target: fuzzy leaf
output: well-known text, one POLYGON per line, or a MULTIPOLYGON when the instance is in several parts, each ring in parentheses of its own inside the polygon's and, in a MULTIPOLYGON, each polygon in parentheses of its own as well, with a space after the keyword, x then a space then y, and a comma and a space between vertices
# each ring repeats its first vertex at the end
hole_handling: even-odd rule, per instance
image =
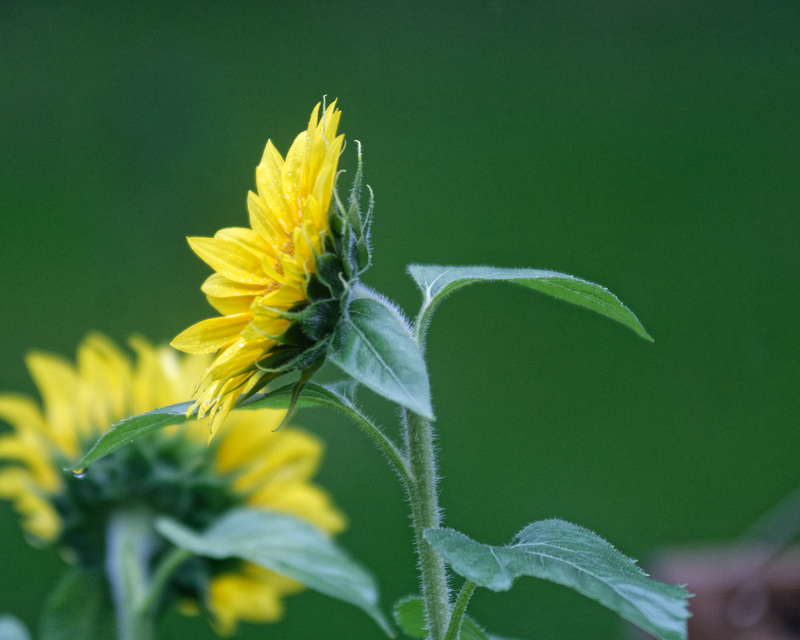
POLYGON ((530 576, 545 579, 570 587, 616 612, 622 617, 662 640, 686 640, 687 599, 690 595, 683 587, 665 584, 649 579, 633 560, 620 553, 610 544, 595 534, 581 527, 559 520, 545 520, 530 524, 521 531, 509 545, 501 547, 481 544, 456 531, 448 529, 431 529, 424 532, 425 538, 456 573, 477 584, 495 591, 508 591, 519 576, 530 576))
POLYGON ((30 635, 27 629, 23 623, 15 617, 8 615, 0 615, 0 640, 30 640, 30 635))
MULTIPOLYGON (((428 637, 426 625, 424 602, 421 597, 410 597, 400 601, 395 605, 394 616, 398 625, 407 636, 416 640, 423 640, 428 637)), ((459 640, 490 640, 490 636, 486 634, 474 620, 465 615, 462 622, 459 640)))
POLYGON ((423 265, 409 265, 408 271, 420 289, 424 297, 422 309, 420 313, 420 322, 427 323, 437 305, 452 292, 472 283, 484 281, 507 281, 533 289, 568 302, 593 310, 626 326, 647 340, 653 340, 634 314, 613 294, 604 287, 567 274, 547 270, 486 267, 423 265))
POLYGON ((425 361, 404 320, 398 311, 379 296, 362 285, 353 287, 348 307, 332 338, 329 360, 341 368, 344 372, 382 396, 403 406, 428 419, 433 419, 429 382, 425 361))
POLYGON ((113 610, 102 575, 77 568, 69 568, 46 602, 42 615, 40 640, 73 640, 77 639, 98 640, 115 637, 113 610))
POLYGON ((388 635, 393 636, 393 630, 378 607, 378 591, 371 574, 354 561, 319 529, 295 517, 275 512, 244 508, 231 511, 201 534, 170 518, 162 517, 156 522, 156 529, 174 544, 195 554, 216 559, 237 558, 264 567, 295 580, 310 588, 359 607, 372 617, 388 635))

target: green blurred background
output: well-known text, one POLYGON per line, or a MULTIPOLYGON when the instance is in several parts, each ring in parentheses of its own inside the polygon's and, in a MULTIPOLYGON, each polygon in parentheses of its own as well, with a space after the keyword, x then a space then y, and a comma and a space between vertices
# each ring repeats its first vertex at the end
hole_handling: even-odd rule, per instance
MULTIPOLYGON (((375 264, 365 280, 414 314, 419 298, 404 268, 409 262, 553 268, 604 284, 631 306, 656 340, 652 345, 599 316, 509 285, 476 285, 444 303, 430 330, 429 359, 440 437, 442 496, 448 524, 484 542, 503 543, 530 520, 558 516, 592 528, 629 554, 645 559, 663 546, 729 541, 800 482, 798 331, 800 327, 800 5, 793 1, 651 1, 308 3, 30 3, 7 0, 0 3, 0 206, 2 211, 0 389, 34 393, 22 356, 33 346, 70 356, 87 330, 98 329, 121 341, 134 331, 162 341, 212 313, 198 288, 210 270, 189 251, 184 238, 246 223, 245 197, 268 136, 284 153, 321 96, 338 97, 349 141, 343 165, 352 169, 355 138, 364 143, 368 182, 376 189, 375 264)), ((334 414, 309 410, 296 419, 329 442, 322 479, 352 519, 342 542, 377 573, 386 605, 417 590, 409 521, 399 484, 369 441, 334 414)), ((612 614, 565 589, 524 579, 508 594, 477 593, 470 612, 494 632, 521 638, 620 638, 624 630, 612 614)), ((10 507, 0 505, 0 608, 32 623, 61 566, 56 554, 27 547, 10 507)), ((290 599, 286 620, 270 627, 243 627, 241 638, 379 638, 381 632, 360 611, 308 592, 290 599)), ((213 638, 205 620, 167 617, 162 638, 213 638)), ((380 422, 393 423, 394 409, 365 392, 362 403, 380 422)))

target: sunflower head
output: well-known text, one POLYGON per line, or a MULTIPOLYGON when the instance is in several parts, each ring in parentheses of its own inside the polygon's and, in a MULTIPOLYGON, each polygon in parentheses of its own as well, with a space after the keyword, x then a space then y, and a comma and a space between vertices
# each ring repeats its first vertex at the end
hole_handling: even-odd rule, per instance
MULTIPOLYGON (((132 360, 104 336, 93 334, 80 345, 76 365, 54 355, 37 352, 28 355, 27 364, 42 397, 42 405, 23 395, 0 394, 0 416, 13 430, 0 437, 0 497, 11 500, 21 516, 24 530, 33 542, 56 545, 68 560, 88 569, 103 568, 109 519, 115 512, 132 506, 171 517, 195 529, 204 529, 229 510, 241 506, 289 513, 331 533, 342 530, 345 520, 322 489, 312 483, 323 450, 319 440, 292 427, 273 433, 286 414, 276 410, 244 411, 231 415, 211 447, 206 445, 208 421, 191 422, 152 433, 98 461, 80 478, 64 470, 116 421, 184 399, 200 373, 209 365, 206 357, 180 357, 168 347, 156 348, 139 337, 130 341, 137 357, 132 360)), ((175 573, 163 597, 162 608, 175 601, 208 611, 219 631, 229 634, 240 620, 258 622, 278 620, 283 610, 282 598, 302 588, 296 582, 245 562, 194 557, 175 573)), ((170 551, 170 545, 163 538, 152 559, 153 567, 170 551)))
POLYGON ((360 149, 358 167, 347 207, 343 204, 336 190, 338 163, 345 137, 336 133, 341 113, 334 103, 321 111, 319 103, 313 110, 307 129, 297 136, 284 159, 269 140, 256 173, 257 191, 248 193, 249 228, 220 229, 213 238, 188 238, 193 251, 216 271, 201 286, 208 300, 221 316, 199 322, 176 336, 171 345, 188 353, 218 353, 198 384, 192 409, 211 416, 212 436, 239 397, 253 393, 281 374, 298 370, 309 371, 321 364, 352 284, 370 264, 369 237, 373 200, 363 216, 359 204, 362 182, 360 149))

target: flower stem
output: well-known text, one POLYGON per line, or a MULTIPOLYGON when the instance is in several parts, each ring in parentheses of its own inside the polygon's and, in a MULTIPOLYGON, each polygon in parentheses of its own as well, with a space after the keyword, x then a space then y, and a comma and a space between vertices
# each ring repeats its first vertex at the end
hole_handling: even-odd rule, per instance
POLYGON ((454 606, 448 629, 443 640, 458 640, 464 615, 468 604, 476 585, 472 582, 468 580, 464 584, 459 594, 454 606))
POLYGON ((137 606, 142 615, 152 615, 153 608, 157 604, 162 591, 169 581, 176 569, 192 556, 192 552, 179 548, 175 548, 167 554, 156 568, 147 591, 137 606))
POLYGON ((414 480, 408 487, 408 495, 411 506, 423 596, 425 603, 428 629, 432 640, 443 640, 450 618, 450 597, 445 566, 441 558, 424 538, 424 530, 432 528, 439 528, 441 522, 438 502, 437 483, 432 425, 429 421, 412 412, 404 411, 404 424, 410 465, 414 480))
POLYGON ((143 508, 130 508, 117 511, 111 515, 106 533, 106 572, 110 585, 115 609, 118 640, 153 640, 155 636, 155 622, 150 612, 143 611, 140 604, 148 588, 148 565, 156 543, 152 527, 153 515, 143 508))

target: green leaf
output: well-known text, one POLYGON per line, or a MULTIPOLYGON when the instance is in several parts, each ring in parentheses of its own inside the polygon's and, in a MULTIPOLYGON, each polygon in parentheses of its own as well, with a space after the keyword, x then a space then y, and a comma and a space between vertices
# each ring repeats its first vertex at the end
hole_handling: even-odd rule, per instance
MULTIPOLYGON (((417 640, 423 640, 428 637, 426 625, 424 601, 421 597, 410 597, 400 601, 395 605, 394 616, 398 625, 406 635, 417 640)), ((462 622, 459 640, 501 640, 496 636, 489 636, 471 617, 465 616, 462 622)))
POLYGON ((384 397, 401 405, 428 419, 433 419, 429 382, 425 361, 400 312, 380 296, 362 285, 355 285, 352 290, 348 307, 332 338, 329 359, 350 376, 384 397))
POLYGON ((592 310, 623 324, 647 340, 653 340, 634 314, 613 294, 604 287, 567 274, 547 270, 427 265, 409 265, 408 271, 422 292, 424 299, 418 322, 422 327, 427 324, 435 308, 443 299, 456 290, 473 283, 483 281, 507 281, 527 287, 560 299, 592 310))
MULTIPOLYGON (((87 469, 92 463, 139 438, 167 426, 181 424, 197 416, 186 417, 186 413, 192 402, 184 402, 155 410, 123 420, 102 436, 82 459, 74 467, 75 471, 87 469)), ((351 400, 339 393, 335 387, 329 388, 313 383, 307 383, 296 403, 297 408, 320 406, 335 408, 360 424, 367 420, 358 411, 351 400)), ((294 384, 290 384, 270 392, 255 394, 233 409, 288 409, 291 403, 294 384)))
POLYGON ((164 407, 128 418, 115 425, 99 439, 92 448, 74 467, 73 472, 80 473, 84 471, 94 462, 136 439, 167 426, 181 424, 187 421, 186 413, 192 404, 190 401, 164 407))
POLYGON ((649 579, 633 560, 620 553, 610 544, 595 534, 581 527, 559 520, 552 519, 533 523, 524 528, 509 545, 501 547, 481 544, 456 531, 448 529, 429 529, 423 535, 455 572, 478 585, 497 591, 509 590, 516 578, 525 575, 549 580, 572 588, 616 612, 622 617, 662 640, 686 640, 687 598, 691 596, 683 587, 665 584, 649 579))
POLYGON ((426 625, 424 602, 422 598, 418 597, 408 597, 396 603, 394 609, 394 618, 397 624, 406 635, 414 639, 423 640, 428 636, 426 625))
POLYGON ((47 601, 42 614, 40 640, 74 640, 78 638, 85 640, 104 640, 117 636, 114 627, 113 609, 103 575, 77 568, 69 568, 47 601))
POLYGON ((27 629, 23 623, 15 617, 8 615, 0 615, 0 640, 30 640, 30 635, 27 629))
POLYGON ((160 518, 156 523, 156 529, 175 545, 198 555, 216 559, 237 558, 264 567, 293 579, 312 589, 357 606, 370 615, 390 637, 394 635, 391 627, 378 607, 378 591, 371 574, 354 561, 322 532, 311 525, 295 517, 275 512, 243 508, 231 511, 203 533, 198 533, 169 518, 160 518))

